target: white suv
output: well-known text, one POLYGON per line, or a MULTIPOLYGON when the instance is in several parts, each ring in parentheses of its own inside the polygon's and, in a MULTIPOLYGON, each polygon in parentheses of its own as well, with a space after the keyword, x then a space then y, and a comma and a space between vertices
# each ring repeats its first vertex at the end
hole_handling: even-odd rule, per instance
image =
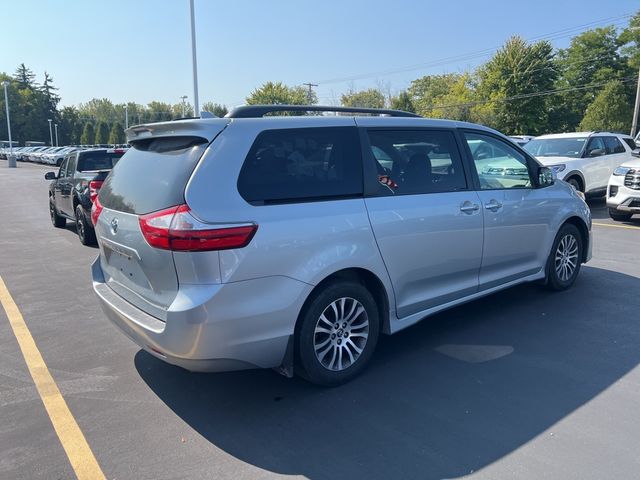
POLYGON ((625 162, 620 166, 616 168, 610 178, 607 193, 607 205, 609 209, 609 214, 612 219, 618 221, 629 221, 634 214, 640 214, 640 157, 634 157, 633 159, 625 162))
POLYGON ((601 196, 605 194, 609 178, 617 167, 627 161, 631 160, 634 143, 632 137, 616 133, 602 132, 578 132, 574 133, 554 134, 540 136, 526 144, 523 148, 536 157, 539 162, 553 169, 558 178, 567 182, 575 188, 589 196, 601 196))

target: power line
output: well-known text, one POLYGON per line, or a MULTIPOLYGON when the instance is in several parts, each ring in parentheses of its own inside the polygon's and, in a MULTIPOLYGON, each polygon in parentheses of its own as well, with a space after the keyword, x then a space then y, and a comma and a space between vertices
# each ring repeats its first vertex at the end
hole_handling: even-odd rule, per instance
MULTIPOLYGON (((426 106, 430 109, 442 109, 462 107, 468 107, 490 103, 502 103, 511 101, 537 97, 546 96, 573 91, 583 90, 605 86, 609 81, 585 85, 581 85, 576 87, 568 87, 538 92, 534 92, 516 95, 500 99, 488 99, 471 102, 445 105, 436 105, 426 106)), ((636 76, 619 79, 619 81, 623 83, 630 83, 636 81, 636 76)))
MULTIPOLYGON (((451 63, 483 57, 493 53, 503 46, 499 46, 468 53, 443 58, 429 62, 410 65, 403 67, 374 72, 358 74, 342 77, 333 78, 316 82, 322 85, 374 77, 411 71, 426 68, 444 65, 451 63)), ((574 35, 581 29, 589 29, 600 24, 615 21, 610 25, 615 26, 622 23, 633 15, 633 12, 614 17, 609 17, 573 27, 529 38, 527 41, 552 40, 574 35)))

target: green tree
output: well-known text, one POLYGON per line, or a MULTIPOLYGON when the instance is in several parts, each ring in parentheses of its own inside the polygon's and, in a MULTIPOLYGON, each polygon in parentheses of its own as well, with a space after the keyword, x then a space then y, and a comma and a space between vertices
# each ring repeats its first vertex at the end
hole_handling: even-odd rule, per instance
POLYGON ((415 113, 416 109, 410 94, 405 90, 396 96, 391 98, 390 104, 392 109, 400 110, 415 113))
POLYGON ((95 144, 95 130, 92 122, 86 122, 80 140, 80 144, 85 145, 91 145, 95 144))
POLYGON ((629 26, 623 30, 618 38, 618 42, 621 46, 621 54, 627 59, 629 67, 637 71, 640 67, 640 12, 638 12, 630 19, 629 26))
POLYGON ((568 130, 574 130, 582 119, 588 106, 596 97, 602 87, 588 88, 592 85, 600 85, 614 79, 622 80, 630 74, 629 65, 620 55, 620 45, 615 27, 610 26, 590 30, 573 37, 568 48, 559 52, 557 64, 562 75, 556 87, 569 89, 568 91, 554 98, 555 105, 560 105, 561 113, 565 120, 565 124, 559 127, 568 130))
POLYGON ((485 121, 495 128, 509 134, 538 134, 546 131, 548 127, 548 97, 535 94, 553 89, 557 74, 553 60, 554 56, 553 48, 549 42, 543 41, 530 44, 520 37, 514 36, 508 40, 502 48, 498 50, 490 60, 479 69, 476 92, 479 98, 479 107, 473 110, 478 117, 485 117, 485 121))
POLYGON ((145 122, 159 122, 166 121, 170 120, 174 118, 173 110, 171 105, 167 103, 156 101, 152 101, 147 105, 147 109, 144 113, 145 122))
POLYGON ((28 89, 33 90, 38 86, 35 82, 35 74, 30 69, 26 67, 24 63, 21 63, 17 69, 14 78, 17 82, 17 89, 28 89))
POLYGON ((118 122, 114 123, 109 134, 108 143, 111 144, 122 144, 126 142, 123 125, 118 122))
POLYGON ((59 143, 62 145, 70 145, 79 143, 80 139, 79 128, 78 126, 80 123, 78 111, 73 107, 69 106, 61 109, 59 116, 59 143))
POLYGON ((380 90, 373 88, 369 88, 369 89, 358 91, 351 89, 346 93, 341 96, 341 105, 348 107, 375 108, 385 108, 385 96, 380 90))
POLYGON ((467 73, 460 74, 452 73, 439 75, 430 75, 422 77, 413 81, 408 89, 408 93, 412 99, 418 114, 427 117, 452 119, 466 121, 472 121, 471 114, 471 104, 474 95, 471 83, 471 76, 467 73))
MULTIPOLYGON (((282 82, 267 82, 260 87, 252 91, 250 95, 246 98, 247 105, 305 105, 309 103, 308 92, 305 88, 300 86, 294 87, 285 86, 282 82)), ((318 102, 314 92, 311 99, 313 104, 318 102)))
POLYGON ((627 133, 630 129, 633 109, 628 90, 623 83, 618 80, 612 80, 601 90, 592 103, 588 106, 584 117, 579 126, 580 130, 588 131, 597 130, 602 130, 627 133))
POLYGON ((226 105, 215 103, 210 101, 208 102, 204 102, 202 106, 202 110, 209 112, 219 117, 224 117, 228 112, 226 105))
POLYGON ((109 137, 110 131, 109 124, 105 122, 99 122, 96 129, 95 133, 95 137, 94 144, 107 144, 109 141, 109 137))

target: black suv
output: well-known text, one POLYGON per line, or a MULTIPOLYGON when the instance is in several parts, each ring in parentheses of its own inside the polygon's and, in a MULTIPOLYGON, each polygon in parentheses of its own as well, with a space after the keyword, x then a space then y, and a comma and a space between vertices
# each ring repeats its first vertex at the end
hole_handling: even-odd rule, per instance
POLYGON ((71 153, 65 157, 60 166, 58 173, 52 172, 45 173, 45 179, 52 180, 49 189, 49 209, 53 225, 58 228, 64 228, 68 219, 76 222, 76 229, 81 243, 85 245, 96 245, 96 237, 90 217, 91 208, 105 178, 113 167, 126 151, 126 149, 91 149, 71 153))

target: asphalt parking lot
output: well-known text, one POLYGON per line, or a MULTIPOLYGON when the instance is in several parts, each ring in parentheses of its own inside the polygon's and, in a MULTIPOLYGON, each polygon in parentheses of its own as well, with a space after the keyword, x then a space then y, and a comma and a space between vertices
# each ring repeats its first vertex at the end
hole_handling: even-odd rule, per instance
MULTIPOLYGON (((593 260, 584 267, 573 290, 552 294, 536 285, 518 287, 446 312, 394 336, 383 338, 370 369, 352 383, 335 389, 319 389, 297 378, 287 379, 271 371, 251 371, 221 374, 193 374, 165 364, 141 351, 106 321, 91 290, 89 267, 98 250, 80 245, 72 224, 62 231, 52 228, 47 208, 46 167, 22 164, 11 170, 0 160, 0 275, 18 308, 50 372, 106 478, 110 479, 245 478, 305 477, 315 479, 359 478, 376 479, 402 478, 431 479, 468 477, 473 479, 552 478, 572 479, 637 478, 640 470, 640 415, 640 294, 640 219, 626 224, 610 222, 602 201, 592 201, 595 246, 593 260)), ((0 308, 0 479, 64 479, 76 476, 34 384, 5 311, 0 308)))

